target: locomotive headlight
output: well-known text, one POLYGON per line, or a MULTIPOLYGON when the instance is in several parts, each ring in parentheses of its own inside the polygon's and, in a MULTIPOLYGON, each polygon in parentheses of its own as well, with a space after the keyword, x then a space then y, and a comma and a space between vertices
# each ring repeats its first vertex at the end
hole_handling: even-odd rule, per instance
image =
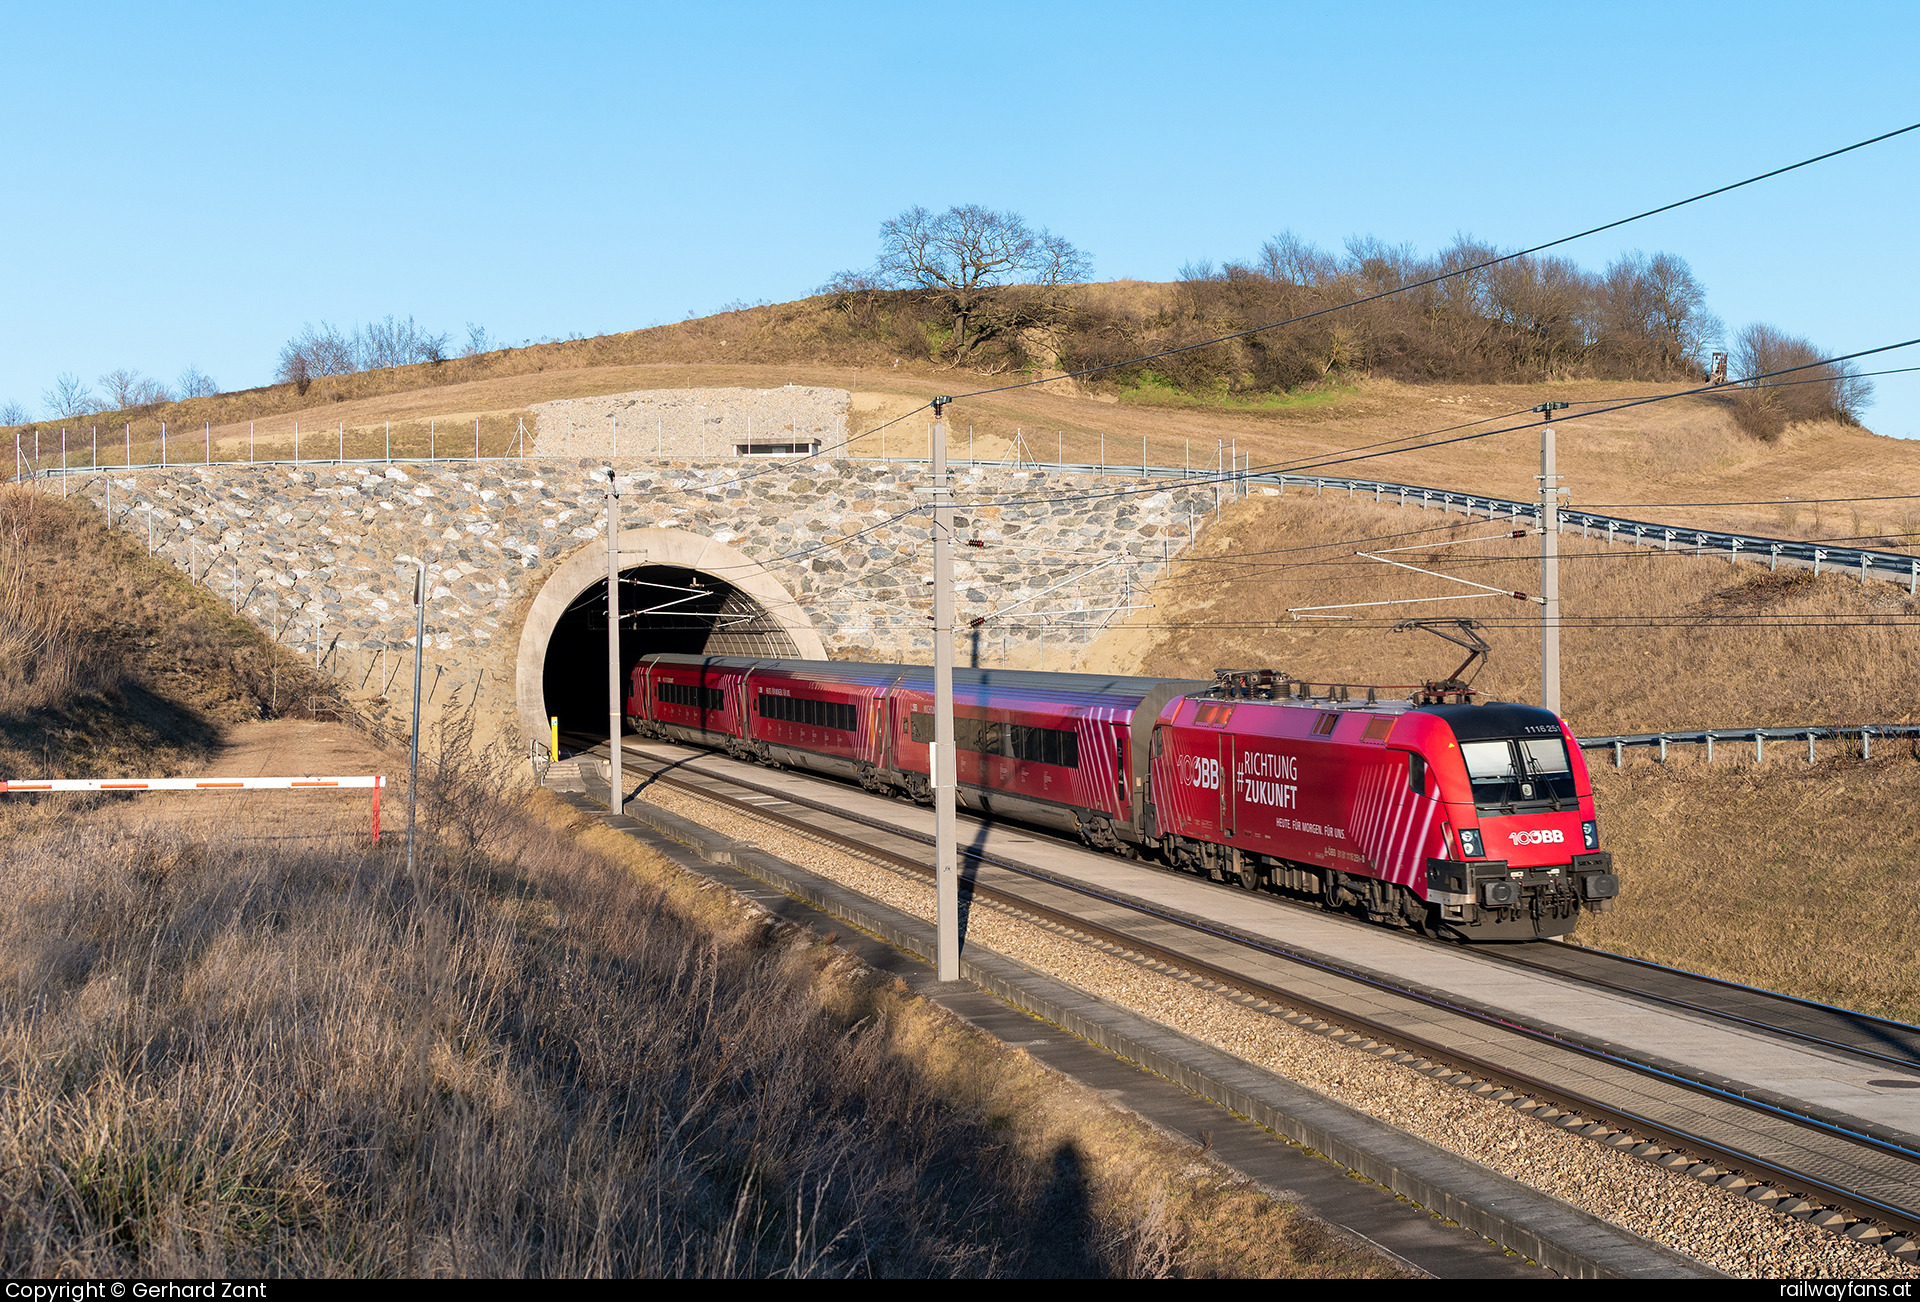
POLYGON ((1465 855, 1469 857, 1483 857, 1485 853, 1482 835, 1478 829, 1462 829, 1459 833, 1460 842, 1465 855))
POLYGON ((1584 820, 1581 825, 1584 850, 1593 851, 1598 849, 1599 843, 1597 828, 1597 822, 1593 820, 1584 820))

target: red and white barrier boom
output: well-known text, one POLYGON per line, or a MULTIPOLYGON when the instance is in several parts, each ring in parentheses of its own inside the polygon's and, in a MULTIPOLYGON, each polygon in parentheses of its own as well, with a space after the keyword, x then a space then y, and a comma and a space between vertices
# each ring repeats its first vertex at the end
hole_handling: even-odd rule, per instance
POLYGON ((0 780, 0 794, 39 792, 224 791, 256 790, 372 789, 372 841, 377 845, 379 838, 380 793, 386 783, 383 775, 364 776, 314 776, 292 777, 26 780, 0 780))

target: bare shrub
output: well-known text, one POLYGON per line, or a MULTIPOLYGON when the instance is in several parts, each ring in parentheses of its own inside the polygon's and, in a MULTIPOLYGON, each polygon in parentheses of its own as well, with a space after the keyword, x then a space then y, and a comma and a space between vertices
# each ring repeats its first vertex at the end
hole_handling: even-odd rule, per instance
POLYGON ((466 357, 479 356, 498 349, 504 345, 491 337, 485 326, 468 321, 466 325, 466 341, 461 351, 461 356, 466 357))
POLYGON ((111 410, 122 411, 171 401, 173 396, 165 385, 131 368, 119 368, 99 376, 98 382, 105 395, 105 406, 111 410))
POLYGON ((449 339, 445 333, 434 334, 419 327, 411 316, 402 321, 390 314, 383 319, 371 322, 359 332, 356 342, 356 353, 359 369, 382 369, 422 362, 436 362, 444 359, 449 339))
POLYGON ((310 383, 313 379, 351 373, 359 369, 359 348, 354 334, 322 322, 318 328, 309 323, 282 348, 276 371, 276 380, 294 383, 304 394, 303 382, 310 383))
MULTIPOLYGON (((1365 372, 1413 381, 1454 380, 1485 382, 1602 376, 1610 378, 1704 378, 1706 353, 1722 329, 1705 307, 1705 293, 1684 260, 1668 253, 1626 255, 1598 276, 1561 257, 1535 256, 1501 261, 1502 251, 1463 234, 1434 257, 1372 236, 1353 236, 1337 256, 1285 231, 1246 261, 1197 260, 1182 266, 1171 313, 1142 310, 1117 323, 1113 312, 1073 314, 1060 324, 1062 367, 1073 371, 1107 364, 1113 338, 1125 335, 1139 356, 1206 338, 1237 334, 1233 348, 1208 349, 1175 365, 1154 364, 1157 378, 1202 392, 1255 393, 1293 388, 1342 373, 1365 372), (1271 329, 1259 328, 1309 315, 1317 318, 1271 329)), ((1144 378, 1136 367, 1096 378, 1098 385, 1127 386, 1144 378)))
POLYGON ((1735 335, 1732 348, 1732 366, 1743 379, 1733 393, 1735 420, 1744 430, 1768 442, 1778 437, 1788 423, 1833 418, 1854 425, 1871 400, 1872 382, 1857 374, 1852 363, 1824 363, 1825 354, 1809 341, 1764 323, 1753 323, 1735 335))
POLYGON ((217 395, 220 391, 217 382, 194 364, 190 363, 181 373, 176 382, 176 390, 180 398, 184 399, 217 395))

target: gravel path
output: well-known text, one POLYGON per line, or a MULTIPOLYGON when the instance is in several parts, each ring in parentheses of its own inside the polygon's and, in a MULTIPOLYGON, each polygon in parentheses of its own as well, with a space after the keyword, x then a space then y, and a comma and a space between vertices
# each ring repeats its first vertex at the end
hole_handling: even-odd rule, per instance
MULTIPOLYGON (((1532 1116, 1240 1004, 1233 999, 1092 947, 981 901, 971 909, 968 940, 1306 1086, 1530 1186, 1736 1276, 1783 1278, 1832 1277, 1915 1278, 1920 1272, 1882 1251, 1776 1213, 1737 1195, 1573 1134, 1532 1116)), ((686 793, 647 786, 641 796, 663 809, 754 844, 891 907, 930 922, 935 914, 931 883, 686 793)))

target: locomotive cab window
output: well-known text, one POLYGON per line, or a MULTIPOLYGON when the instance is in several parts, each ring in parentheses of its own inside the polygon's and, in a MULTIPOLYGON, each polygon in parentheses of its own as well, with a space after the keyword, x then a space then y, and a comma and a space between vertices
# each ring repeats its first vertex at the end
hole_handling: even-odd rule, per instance
POLYGON ((1460 749, 1467 766, 1476 806, 1482 809, 1506 809, 1529 806, 1557 809, 1577 802, 1570 761, 1562 737, 1462 742, 1460 749))

